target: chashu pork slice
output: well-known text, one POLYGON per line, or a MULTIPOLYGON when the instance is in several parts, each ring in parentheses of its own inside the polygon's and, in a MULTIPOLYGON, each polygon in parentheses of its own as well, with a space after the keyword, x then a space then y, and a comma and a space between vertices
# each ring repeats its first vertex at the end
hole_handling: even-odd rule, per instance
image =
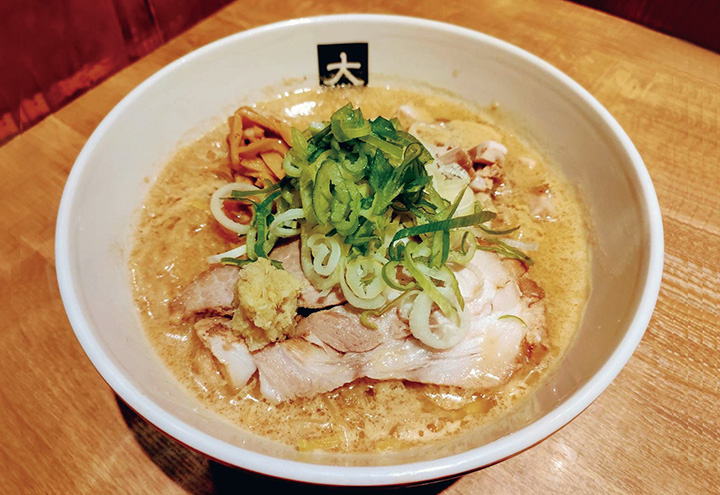
MULTIPOLYGON (((218 265, 210 268, 201 274, 183 290, 179 296, 170 302, 169 307, 174 319, 181 320, 189 319, 199 315, 231 315, 233 311, 233 288, 239 276, 237 267, 228 265, 218 265)), ((300 258, 300 244, 297 240, 275 248, 271 253, 271 258, 280 261, 287 272, 302 281, 303 287, 298 303, 299 307, 317 309, 336 305, 345 302, 341 292, 338 288, 323 296, 305 276, 302 270, 300 258)))
POLYGON ((279 402, 299 397, 308 397, 328 391, 363 377, 378 379, 403 379, 417 382, 473 388, 487 388, 501 385, 506 382, 532 350, 542 346, 545 329, 544 294, 528 276, 521 263, 511 260, 504 260, 494 253, 478 251, 468 266, 455 269, 470 321, 468 334, 456 346, 445 350, 432 349, 410 335, 407 319, 408 308, 393 309, 375 320, 379 330, 370 330, 361 325, 357 311, 344 307, 314 313, 300 323, 302 336, 269 346, 252 355, 258 367, 262 393, 270 401, 279 402), (362 347, 368 350, 351 349, 347 343, 369 332, 375 332, 362 347))
POLYGON ((180 295, 169 303, 169 307, 172 317, 176 319, 186 319, 192 316, 213 315, 233 315, 233 287, 238 278, 238 267, 226 265, 218 265, 212 267, 199 275, 193 282, 184 289, 180 295))
POLYGON ((368 348, 369 352, 380 347, 385 338, 401 338, 407 335, 407 324, 399 320, 392 311, 372 320, 378 325, 378 330, 370 330, 360 323, 358 311, 347 305, 311 314, 300 322, 297 333, 303 336, 268 346, 252 355, 258 368, 262 395, 272 403, 277 403, 297 397, 311 397, 320 393, 333 390, 362 376, 368 352, 361 352, 359 348, 368 348), (339 351, 350 347, 358 350, 350 352, 339 351), (367 343, 358 343, 362 337, 367 337, 367 343))
POLYGON ((295 240, 289 243, 281 245, 275 247, 270 254, 270 258, 278 261, 282 263, 284 269, 290 274, 303 282, 303 288, 298 303, 299 307, 311 309, 318 309, 333 306, 344 303, 345 299, 338 285, 325 296, 317 289, 312 284, 306 277, 302 268, 301 261, 300 240, 295 240))
POLYGON ((328 346, 341 353, 354 352, 358 353, 371 351, 381 345, 389 335, 400 339, 410 334, 406 323, 398 318, 375 318, 374 322, 381 327, 376 331, 361 324, 359 318, 362 311, 346 304, 322 311, 312 313, 298 322, 296 335, 322 347, 328 346))
POLYGON ((257 369, 254 361, 243 339, 234 335, 230 326, 230 321, 226 318, 214 317, 200 320, 194 324, 194 328, 199 339, 212 354, 221 365, 224 372, 223 374, 231 385, 236 389, 241 387, 247 383, 257 369))
POLYGON ((358 377, 362 363, 354 360, 328 347, 321 347, 301 338, 285 340, 281 345, 276 344, 268 346, 254 354, 253 358, 260 371, 260 389, 263 396, 272 403, 278 403, 296 397, 311 397, 322 391, 329 391, 351 382, 358 377))

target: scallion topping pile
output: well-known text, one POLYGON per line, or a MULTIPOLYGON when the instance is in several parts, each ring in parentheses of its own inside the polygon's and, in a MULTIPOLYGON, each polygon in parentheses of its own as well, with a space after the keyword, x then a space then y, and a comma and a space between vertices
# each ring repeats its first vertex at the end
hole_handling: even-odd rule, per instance
MULTIPOLYGON (((452 202, 439 195, 425 166, 435 158, 416 138, 400 129, 397 122, 380 117, 366 121, 361 111, 348 105, 334 112, 329 123, 312 124, 305 132, 292 128, 291 148, 284 157, 285 178, 262 189, 232 190, 226 201, 242 201, 252 204, 253 217, 246 235, 246 248, 232 254, 244 252, 250 261, 269 256, 278 239, 300 236, 302 268, 307 278, 320 290, 329 291, 338 285, 350 305, 365 310, 361 321, 372 328, 371 315, 379 315, 399 302, 414 301, 409 319, 411 332, 430 347, 446 348, 456 344, 464 335, 464 301, 449 262, 462 266, 471 260, 477 248, 532 263, 526 255, 494 237, 509 234, 515 229, 493 230, 485 225, 496 217, 495 212, 483 210, 477 201, 469 214, 456 216, 464 188, 452 202), (431 332, 428 319, 435 304, 440 310, 444 319, 458 331, 431 332)), ((222 262, 241 264, 246 262, 227 256, 222 262)))

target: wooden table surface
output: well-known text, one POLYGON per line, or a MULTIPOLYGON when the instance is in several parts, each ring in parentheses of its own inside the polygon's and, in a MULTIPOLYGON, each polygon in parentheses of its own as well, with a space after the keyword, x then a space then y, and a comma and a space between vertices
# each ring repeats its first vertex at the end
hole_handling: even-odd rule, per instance
POLYGON ((664 219, 666 244, 665 273, 656 311, 646 334, 629 363, 606 392, 569 425, 536 446, 505 461, 454 481, 406 490, 411 492, 456 494, 639 493, 720 493, 720 288, 720 147, 720 55, 575 4, 558 1, 521 1, 421 0, 393 6, 385 0, 357 2, 301 0, 279 8, 270 2, 247 0, 234 3, 102 84, 0 149, 0 236, 0 309, 4 321, 0 351, 0 492, 15 493, 247 493, 254 489, 287 489, 295 492, 324 493, 333 491, 272 480, 215 464, 159 433, 119 401, 87 360, 67 321, 59 295, 53 255, 55 218, 64 182, 78 152, 101 119, 129 91, 161 67, 201 45, 238 31, 290 17, 356 11, 405 14, 450 22, 485 32, 529 50, 568 73, 603 103, 626 130, 644 158, 658 193, 664 219))

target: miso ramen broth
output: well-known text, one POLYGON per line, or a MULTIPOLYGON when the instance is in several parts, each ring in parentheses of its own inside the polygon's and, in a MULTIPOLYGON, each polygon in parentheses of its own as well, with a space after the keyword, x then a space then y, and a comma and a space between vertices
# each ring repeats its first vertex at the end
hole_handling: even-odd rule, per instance
POLYGON ((293 126, 304 130, 311 122, 328 121, 332 113, 349 102, 362 109, 365 117, 398 117, 402 123, 412 124, 407 107, 430 121, 412 126, 410 131, 429 146, 453 143, 466 148, 491 139, 508 147, 503 169, 508 185, 501 193, 479 198, 484 205, 495 210, 506 225, 520 225, 520 244, 535 247, 528 253, 534 262, 527 273, 544 291, 546 331, 543 344, 547 350, 520 365, 508 382, 498 388, 473 390, 399 380, 372 380, 363 378, 327 393, 273 404, 262 397, 257 373, 238 391, 229 386, 216 359, 198 339, 191 322, 172 320, 168 304, 208 266, 207 257, 237 246, 237 236, 222 229, 210 213, 210 197, 217 188, 230 181, 226 123, 177 153, 155 180, 141 210, 130 265, 136 300, 149 340, 177 379, 205 406, 243 428, 302 450, 320 449, 341 452, 369 452, 404 449, 438 440, 481 426, 503 414, 529 394, 558 363, 571 342, 581 322, 590 280, 588 237, 584 214, 577 192, 539 150, 522 137, 495 108, 481 109, 448 96, 417 90, 377 88, 340 88, 288 94, 253 105, 258 113, 285 120, 293 126))

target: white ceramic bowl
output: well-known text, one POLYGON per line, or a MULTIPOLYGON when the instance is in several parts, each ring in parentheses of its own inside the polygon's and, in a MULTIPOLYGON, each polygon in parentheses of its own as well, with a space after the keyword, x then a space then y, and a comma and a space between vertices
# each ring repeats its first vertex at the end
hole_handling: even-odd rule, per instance
POLYGON ((456 475, 496 462, 532 445, 559 429, 589 405, 608 385, 631 356, 651 317, 661 279, 663 251, 662 223, 656 196, 646 169, 633 144, 610 114, 588 93, 563 73, 536 57, 509 44, 471 30, 425 20, 390 16, 348 15, 292 20, 239 33, 197 50, 159 71, 124 98, 99 125, 78 157, 66 185, 59 212, 56 241, 57 272, 62 296, 73 329, 93 364, 116 393, 144 418, 181 442, 220 461, 268 475, 309 482, 346 485, 385 485, 417 482, 456 475), (204 409, 179 386, 157 357, 145 337, 132 302, 126 259, 135 213, 150 185, 146 182, 182 142, 203 132, 242 103, 267 97, 263 90, 291 77, 300 86, 318 85, 317 44, 368 42, 370 85, 379 83, 383 75, 427 83, 483 105, 496 101, 524 121, 531 134, 561 166, 568 179, 579 186, 588 208, 593 231, 592 292, 578 337, 556 373, 521 407, 497 423, 441 445, 404 453, 363 456, 300 453, 244 432, 204 409))

